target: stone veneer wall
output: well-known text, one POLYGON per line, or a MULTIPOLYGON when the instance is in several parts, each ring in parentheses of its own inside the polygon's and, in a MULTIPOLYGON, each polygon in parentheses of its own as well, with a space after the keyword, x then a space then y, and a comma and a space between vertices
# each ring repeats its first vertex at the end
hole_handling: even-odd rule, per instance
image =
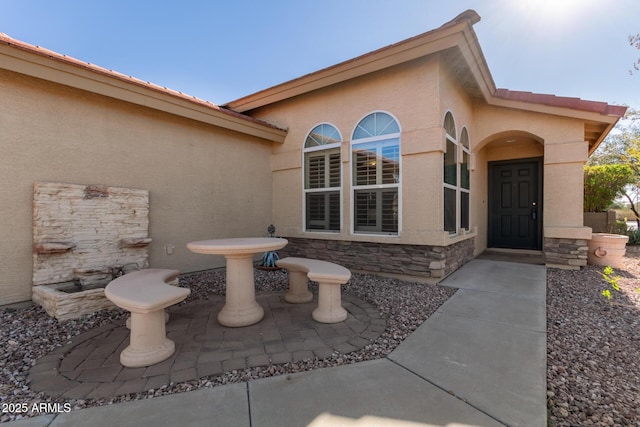
POLYGON ((588 244, 587 240, 581 239, 571 239, 549 238, 544 238, 544 257, 546 265, 552 267, 569 268, 578 269, 583 266, 587 265, 588 244))
POLYGON ((414 276, 426 278, 441 278, 448 275, 473 258, 474 248, 474 239, 472 238, 444 247, 437 246, 386 244, 365 242, 296 238, 285 237, 290 241, 286 247, 278 251, 280 257, 292 256, 324 260, 334 262, 352 270, 379 273, 414 276))
POLYGON ((109 282, 112 278, 112 269, 134 264, 140 269, 148 266, 148 246, 151 241, 148 237, 149 191, 96 185, 82 185, 61 183, 39 182, 34 185, 33 230, 34 247, 33 256, 33 286, 79 280, 83 285, 93 281, 109 282))

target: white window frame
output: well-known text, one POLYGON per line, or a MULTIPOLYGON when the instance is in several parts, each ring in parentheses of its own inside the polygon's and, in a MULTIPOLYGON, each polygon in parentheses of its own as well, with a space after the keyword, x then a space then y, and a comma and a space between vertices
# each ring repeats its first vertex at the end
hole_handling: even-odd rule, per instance
POLYGON ((456 136, 457 128, 454 114, 449 110, 447 110, 444 115, 441 123, 442 123, 443 128, 448 114, 451 115, 454 125, 454 135, 450 135, 445 129, 445 141, 442 165, 443 165, 442 172, 443 173, 442 178, 443 187, 442 194, 442 205, 443 209, 442 213, 443 229, 446 233, 447 231, 452 238, 458 235, 460 220, 460 198, 459 194, 460 178, 460 166, 459 144, 456 136), (447 150, 448 142, 453 143, 456 157, 456 184, 454 185, 445 182, 444 162, 447 150), (446 206, 445 197, 445 189, 449 189, 455 191, 455 231, 446 230, 445 225, 446 206))
MULTIPOLYGON (((350 224, 351 234, 361 236, 365 235, 392 237, 400 237, 402 229, 402 148, 401 139, 402 129, 399 120, 394 115, 387 111, 381 110, 375 110, 367 113, 358 120, 351 134, 350 149, 349 153, 351 162, 350 169, 350 187, 349 192, 351 200, 350 224), (399 174, 397 183, 389 184, 355 185, 353 168, 355 167, 356 161, 353 154, 355 146, 369 143, 397 139, 398 151, 398 162, 399 174), (397 192, 398 216, 397 232, 372 231, 368 230, 360 231, 356 231, 356 191, 363 190, 379 190, 379 189, 397 188, 397 192), (354 139, 358 127, 363 120, 369 116, 376 113, 386 114, 394 120, 399 130, 397 133, 393 133, 364 138, 354 139)), ((382 211, 376 213, 379 218, 382 211)))
POLYGON ((459 144, 460 153, 459 154, 458 179, 459 193, 459 198, 458 200, 459 204, 458 211, 459 221, 457 224, 457 229, 462 229, 465 234, 471 232, 471 210, 472 212, 471 200, 471 148, 470 150, 471 140, 467 126, 463 125, 460 133, 459 144), (468 222, 469 220, 468 228, 462 228, 462 218, 461 214, 462 204, 461 202, 462 198, 462 193, 467 193, 469 198, 468 217, 468 222), (464 156, 465 152, 468 156, 467 166, 469 174, 469 188, 465 189, 462 185, 462 169, 464 162, 464 156), (467 147, 463 144, 462 137, 465 130, 467 135, 467 141, 470 147, 467 147))
POLYGON ((343 228, 343 163, 341 147, 342 147, 343 137, 338 127, 328 122, 321 122, 314 125, 306 133, 303 141, 302 160, 302 187, 303 191, 302 204, 302 228, 304 233, 340 233, 343 228), (306 161, 307 153, 333 150, 338 149, 340 156, 339 165, 340 183, 339 187, 329 187, 306 189, 307 172, 308 174, 306 161), (339 192, 339 208, 340 224, 338 230, 307 229, 307 194, 312 193, 322 193, 335 192, 339 192), (305 147, 306 141, 310 133, 316 128, 322 125, 327 125, 333 127, 338 133, 340 141, 332 144, 321 145, 313 147, 305 147))

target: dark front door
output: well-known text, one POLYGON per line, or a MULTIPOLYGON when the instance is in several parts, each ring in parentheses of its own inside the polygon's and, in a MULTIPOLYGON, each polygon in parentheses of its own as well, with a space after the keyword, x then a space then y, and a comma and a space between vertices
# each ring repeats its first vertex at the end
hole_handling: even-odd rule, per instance
POLYGON ((489 163, 489 232, 488 239, 489 247, 523 249, 541 249, 542 218, 541 193, 542 189, 541 176, 542 163, 540 158, 514 161, 489 163))

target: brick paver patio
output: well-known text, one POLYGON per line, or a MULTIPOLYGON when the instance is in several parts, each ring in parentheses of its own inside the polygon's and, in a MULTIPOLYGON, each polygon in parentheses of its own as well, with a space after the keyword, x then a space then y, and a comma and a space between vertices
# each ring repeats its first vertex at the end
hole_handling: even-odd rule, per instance
POLYGON ((221 327, 216 318, 224 302, 224 296, 214 296, 170 309, 170 318, 167 324, 167 334, 176 344, 176 351, 172 357, 158 364, 142 368, 124 368, 119 361, 119 354, 129 343, 129 332, 123 323, 103 326, 73 338, 71 342, 39 360, 29 372, 30 386, 35 392, 42 392, 52 397, 75 398, 104 398, 156 389, 171 382, 178 383, 221 374, 235 370, 297 361, 317 357, 321 359, 331 356, 333 352, 348 353, 359 349, 378 338, 385 329, 386 323, 373 306, 353 296, 343 294, 343 304, 349 316, 343 323, 324 324, 313 321, 311 313, 317 306, 317 299, 305 304, 289 304, 284 301, 284 292, 257 295, 257 301, 265 310, 265 318, 255 325, 239 328, 221 327))

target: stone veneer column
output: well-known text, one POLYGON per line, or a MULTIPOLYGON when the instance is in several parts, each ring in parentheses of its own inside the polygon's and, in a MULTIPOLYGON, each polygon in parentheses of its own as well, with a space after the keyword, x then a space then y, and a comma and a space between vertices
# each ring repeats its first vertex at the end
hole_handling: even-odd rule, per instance
POLYGON ((576 269, 586 265, 588 252, 587 239, 550 238, 544 238, 544 254, 545 264, 550 267, 576 269))

